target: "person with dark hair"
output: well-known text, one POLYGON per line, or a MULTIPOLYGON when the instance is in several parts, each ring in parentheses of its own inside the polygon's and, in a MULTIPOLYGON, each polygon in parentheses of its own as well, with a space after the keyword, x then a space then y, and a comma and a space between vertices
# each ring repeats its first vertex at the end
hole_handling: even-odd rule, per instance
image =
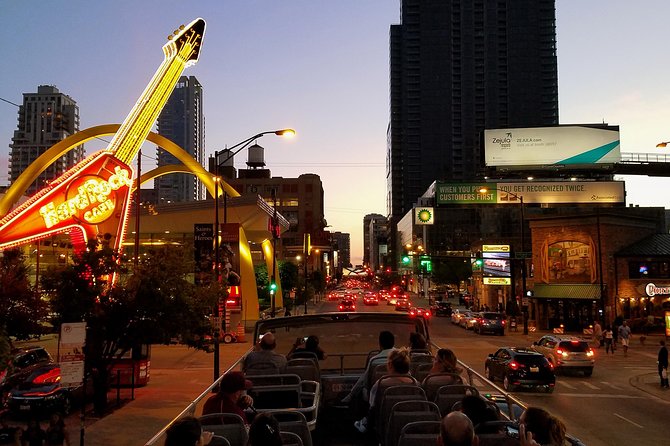
POLYGON ((5 445, 15 445, 20 446, 21 444, 22 429, 18 427, 9 425, 6 418, 4 414, 0 413, 0 444, 5 445))
POLYGON ((318 360, 323 360, 327 358, 327 355, 323 349, 319 345, 319 338, 315 335, 311 335, 304 339, 299 337, 293 347, 287 356, 291 357, 292 354, 296 353, 305 352, 309 352, 313 353, 317 356, 318 360))
POLYGON ((239 415, 248 424, 249 420, 254 414, 246 414, 245 409, 253 408, 253 399, 245 392, 252 387, 252 382, 246 379, 243 373, 238 371, 232 371, 225 374, 220 382, 218 392, 207 400, 203 407, 203 415, 218 413, 230 413, 239 415))
POLYGON ((425 337, 421 333, 415 332, 411 332, 409 338, 409 347, 411 351, 422 350, 427 350, 428 346, 425 337))
POLYGON ((449 446, 478 446, 479 440, 475 433, 473 423, 464 413, 457 411, 452 411, 443 418, 440 425, 440 435, 438 441, 438 445, 449 446))
POLYGON ((349 394, 342 399, 343 404, 351 402, 354 397, 363 394, 364 399, 368 400, 366 392, 363 392, 376 366, 384 363, 393 349, 395 342, 395 337, 391 331, 381 331, 378 339, 380 350, 381 351, 368 360, 364 373, 359 378, 352 388, 349 394))
POLYGON ((282 442, 279 423, 271 414, 260 413, 253 421, 249 429, 247 446, 281 446, 282 442))
POLYGON ((46 438, 45 445, 54 446, 69 446, 70 444, 69 435, 64 422, 63 418, 60 413, 53 413, 49 420, 49 425, 46 430, 46 438))
MULTIPOLYGON (((481 424, 490 421, 498 421, 498 416, 494 408, 487 404, 486 400, 480 396, 474 395, 466 395, 461 401, 460 411, 466 415, 472 422, 476 429, 481 424)), ((476 431, 480 433, 484 433, 486 432, 476 431)))
POLYGON ((269 332, 261 336, 254 350, 247 354, 242 361, 242 370, 246 373, 247 369, 251 366, 259 363, 264 364, 274 364, 278 370, 279 373, 282 373, 286 367, 287 360, 285 356, 274 351, 276 347, 276 339, 273 333, 269 332))
POLYGON ((566 429, 563 422, 545 410, 538 407, 528 407, 519 418, 519 431, 522 446, 533 446, 537 445, 548 446, 563 446, 565 442, 566 429))
POLYGON ((203 446, 209 444, 214 434, 211 432, 202 431, 202 427, 200 421, 194 417, 187 416, 178 420, 167 429, 166 434, 165 446, 203 446))
POLYGON ((615 346, 614 341, 613 339, 614 335, 613 331, 610 325, 606 325, 605 329, 603 332, 603 339, 606 351, 606 355, 611 351, 612 355, 614 355, 615 346))

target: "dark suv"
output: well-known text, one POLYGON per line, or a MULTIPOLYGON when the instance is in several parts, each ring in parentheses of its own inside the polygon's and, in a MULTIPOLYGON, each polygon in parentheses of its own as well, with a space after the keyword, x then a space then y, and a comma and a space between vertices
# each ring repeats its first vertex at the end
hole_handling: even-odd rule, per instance
POLYGON ((490 312, 483 312, 479 314, 476 322, 473 327, 473 330, 479 334, 488 333, 504 335, 505 327, 505 318, 502 313, 490 312))
POLYGON ((433 315, 440 316, 446 316, 450 318, 452 311, 451 303, 444 301, 436 301, 432 307, 431 305, 431 311, 433 315))
POLYGON ((527 348, 515 347, 502 347, 494 354, 489 354, 485 364, 485 374, 490 381, 501 380, 504 389, 511 392, 519 387, 536 388, 541 388, 549 393, 553 392, 555 385, 555 376, 553 367, 543 355, 527 348))

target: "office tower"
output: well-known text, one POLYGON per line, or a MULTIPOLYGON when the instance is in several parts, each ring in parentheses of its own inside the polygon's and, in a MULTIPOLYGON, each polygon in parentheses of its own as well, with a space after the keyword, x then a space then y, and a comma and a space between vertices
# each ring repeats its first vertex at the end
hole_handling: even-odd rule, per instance
MULTIPOLYGON (((24 172, 33 161, 55 144, 79 131, 79 109, 75 101, 70 97, 60 92, 56 87, 47 85, 39 85, 36 93, 23 93, 23 104, 19 107, 17 128, 12 139, 9 167, 9 177, 11 184, 24 172)), ((27 195, 32 195, 80 161, 85 157, 84 144, 77 146, 48 166, 30 186, 26 192, 27 195)))
POLYGON ((332 239, 332 243, 333 249, 338 250, 338 271, 341 272, 341 267, 351 267, 352 265, 351 261, 350 246, 350 234, 338 231, 331 234, 332 239))
POLYGON ((371 222, 375 221, 377 225, 381 223, 386 224, 386 217, 382 215, 373 213, 365 215, 363 221, 363 264, 368 266, 372 263, 377 263, 377 259, 372 257, 371 254, 372 245, 376 243, 378 234, 373 233, 372 229, 371 222))
POLYGON ((558 91, 554 0, 401 0, 401 23, 390 28, 390 118, 387 133, 387 209, 391 224, 396 224, 434 180, 469 180, 483 177, 483 130, 489 128, 549 126, 558 124, 558 91))
MULTIPOLYGON (((167 138, 178 145, 188 153, 200 164, 204 166, 205 133, 204 129, 203 98, 202 86, 194 76, 181 76, 158 119, 158 133, 167 138)), ((154 181, 154 186, 159 204, 200 200, 205 199, 205 188, 196 176, 180 173, 161 176, 154 181)), ((162 148, 157 147, 158 166, 182 163, 162 148)))

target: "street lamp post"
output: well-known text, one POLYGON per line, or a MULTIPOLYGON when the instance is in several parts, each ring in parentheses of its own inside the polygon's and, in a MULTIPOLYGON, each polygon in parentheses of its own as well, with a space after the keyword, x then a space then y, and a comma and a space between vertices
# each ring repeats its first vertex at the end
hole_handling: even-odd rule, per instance
MULTIPOLYGON (((523 331, 523 334, 528 334, 528 322, 527 285, 526 281, 527 277, 526 269, 525 246, 525 226, 524 203, 523 196, 505 190, 504 192, 519 200, 520 206, 520 225, 521 247, 521 258, 522 294, 523 331)), ((494 188, 483 188, 478 191, 484 194, 490 190, 498 190, 494 188)))
MULTIPOLYGON (((221 180, 219 172, 220 166, 229 160, 235 155, 248 146, 253 141, 267 134, 274 134, 278 136, 285 136, 289 137, 295 135, 295 130, 287 128, 278 130, 261 132, 236 144, 228 149, 228 156, 222 160, 219 159, 224 150, 214 152, 215 184, 215 191, 214 196, 215 206, 214 227, 215 266, 214 268, 217 284, 221 285, 220 250, 219 205, 219 187, 221 180)), ((218 298, 214 313, 217 323, 214 329, 214 380, 218 379, 219 375, 219 369, 220 355, 219 342, 220 330, 226 333, 226 306, 225 301, 223 307, 223 313, 220 315, 220 298, 218 298), (220 317, 221 323, 218 323, 220 317)), ((224 191, 224 222, 227 222, 227 195, 224 191)))

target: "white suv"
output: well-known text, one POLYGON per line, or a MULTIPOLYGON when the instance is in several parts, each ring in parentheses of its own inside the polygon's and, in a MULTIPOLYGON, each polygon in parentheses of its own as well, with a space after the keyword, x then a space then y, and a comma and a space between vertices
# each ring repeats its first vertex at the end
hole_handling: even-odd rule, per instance
POLYGON ((531 348, 536 351, 543 354, 552 364, 556 369, 557 372, 570 370, 583 372, 587 377, 592 375, 594 364, 594 353, 587 341, 573 336, 561 335, 545 335, 538 341, 534 342, 531 348))

